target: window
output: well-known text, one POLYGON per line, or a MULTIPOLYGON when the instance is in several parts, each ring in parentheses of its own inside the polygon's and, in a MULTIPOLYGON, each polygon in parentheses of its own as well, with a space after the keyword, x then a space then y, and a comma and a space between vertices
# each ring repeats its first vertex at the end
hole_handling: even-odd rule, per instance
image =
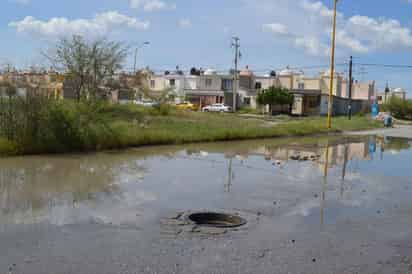
POLYGON ((225 90, 232 90, 233 88, 233 80, 229 79, 223 79, 222 82, 222 89, 225 90))
POLYGON ((155 80, 151 80, 150 82, 150 86, 151 88, 155 88, 155 80))
POLYGON ((176 83, 175 79, 170 79, 169 82, 170 86, 174 87, 176 83))
POLYGON ((298 83, 298 89, 302 89, 300 90, 305 89, 305 84, 303 83, 298 83))
POLYGON ((245 97, 243 100, 244 105, 250 105, 251 103, 251 98, 249 97, 245 97))
POLYGON ((262 83, 260 82, 256 82, 255 85, 255 89, 259 90, 262 89, 262 83))
POLYGON ((205 80, 205 86, 207 87, 211 87, 212 85, 212 79, 209 79, 209 78, 205 80))

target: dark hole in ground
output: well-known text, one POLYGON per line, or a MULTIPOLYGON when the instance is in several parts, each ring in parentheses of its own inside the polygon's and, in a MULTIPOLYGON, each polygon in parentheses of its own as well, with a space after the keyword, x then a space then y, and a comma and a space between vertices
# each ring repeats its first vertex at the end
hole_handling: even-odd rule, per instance
POLYGON ((198 225, 205 226, 224 228, 238 227, 246 224, 247 222, 246 220, 238 216, 223 213, 205 212, 203 213, 196 213, 189 215, 189 219, 198 225))

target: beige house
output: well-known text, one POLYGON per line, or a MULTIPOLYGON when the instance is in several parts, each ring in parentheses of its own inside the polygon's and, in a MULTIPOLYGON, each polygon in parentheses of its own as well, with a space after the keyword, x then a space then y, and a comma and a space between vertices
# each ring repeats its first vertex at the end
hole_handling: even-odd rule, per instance
POLYGON ((404 89, 400 88, 396 88, 394 89, 389 89, 391 90, 387 93, 383 92, 378 92, 376 98, 378 104, 384 104, 388 102, 392 96, 399 98, 403 100, 406 100, 406 92, 404 89))

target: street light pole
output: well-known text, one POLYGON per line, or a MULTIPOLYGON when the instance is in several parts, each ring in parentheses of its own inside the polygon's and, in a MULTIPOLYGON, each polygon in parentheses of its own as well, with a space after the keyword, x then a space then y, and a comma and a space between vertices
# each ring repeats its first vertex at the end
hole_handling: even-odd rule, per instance
POLYGON ((138 50, 144 47, 145 46, 150 44, 151 43, 147 41, 145 42, 139 46, 135 48, 134 59, 134 66, 133 70, 134 74, 136 74, 137 64, 137 58, 138 50))
POLYGON ((235 65, 233 83, 233 104, 232 111, 235 112, 236 112, 237 108, 237 102, 238 82, 238 63, 239 57, 240 39, 237 37, 233 37, 232 40, 233 40, 232 45, 235 49, 235 59, 234 61, 235 65))
POLYGON ((353 119, 352 118, 352 98, 353 80, 353 75, 352 77, 353 71, 353 58, 354 57, 350 56, 349 67, 349 96, 348 115, 349 120, 353 119))
POLYGON ((338 0, 334 0, 333 24, 332 35, 331 57, 330 80, 330 86, 328 102, 328 120, 327 125, 328 129, 331 129, 332 125, 332 120, 333 100, 333 91, 335 63, 335 54, 336 34, 336 26, 337 8, 337 4, 338 0))

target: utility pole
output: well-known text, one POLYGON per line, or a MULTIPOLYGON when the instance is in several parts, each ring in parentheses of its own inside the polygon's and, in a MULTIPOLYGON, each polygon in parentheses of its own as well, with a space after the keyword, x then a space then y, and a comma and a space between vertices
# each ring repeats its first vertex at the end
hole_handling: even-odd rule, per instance
POLYGON ((237 101, 238 81, 238 63, 239 57, 240 39, 237 37, 233 37, 232 40, 232 47, 236 48, 235 49, 235 61, 234 59, 235 65, 234 73, 233 90, 233 108, 232 106, 233 112, 236 112, 237 106, 237 101))
POLYGON ((133 73, 136 74, 137 66, 137 57, 139 49, 143 48, 145 46, 150 45, 150 42, 147 41, 141 44, 141 45, 136 47, 135 49, 134 56, 134 62, 133 73))
POLYGON ((385 93, 385 100, 384 104, 387 104, 388 96, 388 95, 390 92, 390 90, 388 82, 387 82, 384 93, 385 93))
POLYGON ((333 87, 334 79, 335 59, 335 54, 336 34, 336 28, 337 8, 337 4, 338 0, 334 0, 333 24, 332 33, 331 57, 330 80, 330 86, 328 102, 328 116, 327 129, 331 129, 332 125, 333 97, 333 87))
POLYGON ((133 73, 136 74, 137 59, 137 56, 139 48, 137 47, 136 47, 134 55, 134 62, 133 73))
POLYGON ((350 56, 349 69, 349 96, 348 113, 348 117, 350 121, 352 118, 352 97, 353 79, 352 73, 353 71, 353 58, 354 57, 350 56))

